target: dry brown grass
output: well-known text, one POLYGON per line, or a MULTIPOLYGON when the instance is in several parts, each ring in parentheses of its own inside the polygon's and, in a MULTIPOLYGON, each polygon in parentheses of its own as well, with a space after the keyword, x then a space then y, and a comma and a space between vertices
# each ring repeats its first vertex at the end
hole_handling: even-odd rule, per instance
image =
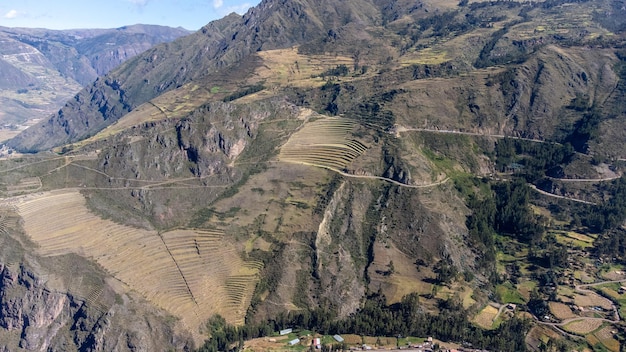
POLYGON ((474 317, 473 322, 479 326, 485 329, 492 329, 494 320, 498 313, 498 309, 490 305, 487 305, 474 317))
POLYGON ((41 179, 38 177, 28 177, 20 180, 17 184, 13 185, 7 185, 7 194, 10 196, 18 194, 28 193, 39 190, 42 186, 41 179))
POLYGON ((432 284, 426 282, 422 279, 435 277, 435 274, 428 268, 422 268, 418 271, 413 260, 397 248, 391 243, 386 245, 378 241, 374 244, 374 260, 370 266, 369 273, 371 281, 370 287, 380 287, 390 304, 400 302, 405 295, 415 292, 419 294, 427 294, 432 292, 432 284), (394 264, 394 273, 388 277, 377 273, 386 271, 391 260, 394 264))
POLYGON ((223 316, 230 322, 236 324, 242 323, 255 286, 258 280, 257 275, 261 263, 243 261, 234 246, 224 240, 221 231, 178 230, 160 234, 156 232, 122 225, 98 217, 87 209, 85 200, 80 193, 58 191, 23 197, 14 204, 24 221, 25 232, 39 247, 38 251, 45 256, 53 256, 74 253, 94 260, 113 276, 141 294, 151 302, 180 318, 183 324, 193 333, 197 333, 198 327, 212 315, 217 313, 223 316))
POLYGON ((22 132, 19 130, 14 130, 10 129, 0 128, 0 142, 2 142, 12 138, 22 132))
POLYGON ((577 334, 584 335, 588 334, 599 328, 603 323, 601 320, 583 319, 579 320, 569 323, 562 328, 565 330, 577 334))
POLYGON ((576 317, 576 316, 569 307, 565 304, 558 302, 549 302, 549 308, 551 313, 558 319, 563 320, 576 317))
POLYGON ((152 100, 141 105, 92 137, 86 139, 74 144, 75 147, 83 146, 91 143, 117 134, 127 129, 147 122, 181 118, 208 101, 212 99, 213 95, 210 91, 194 83, 190 83, 181 87, 163 94, 152 100))
POLYGON ((350 69, 354 64, 353 58, 331 55, 299 55, 297 47, 292 48, 264 51, 256 53, 263 59, 263 64, 255 72, 256 80, 265 82, 266 86, 280 85, 281 86, 288 86, 309 87, 323 85, 327 80, 318 76, 323 72, 339 65, 345 65, 350 69))

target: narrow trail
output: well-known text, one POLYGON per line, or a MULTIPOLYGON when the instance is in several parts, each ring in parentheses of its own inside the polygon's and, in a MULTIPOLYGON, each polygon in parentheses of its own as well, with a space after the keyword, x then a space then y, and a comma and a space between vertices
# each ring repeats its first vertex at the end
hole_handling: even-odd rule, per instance
POLYGON ((547 178, 553 180, 561 182, 572 182, 570 183, 579 182, 586 182, 590 183, 599 182, 606 182, 615 180, 620 178, 622 176, 620 175, 616 175, 614 176, 605 178, 593 179, 573 179, 559 178, 555 178, 547 176, 547 178))
POLYGON ((451 179, 448 177, 444 178, 443 180, 432 183, 420 185, 409 185, 395 180, 380 176, 366 175, 358 175, 350 174, 338 169, 329 166, 321 165, 310 163, 302 162, 298 162, 298 164, 306 165, 326 169, 335 172, 341 175, 346 177, 360 179, 364 179, 379 180, 391 183, 397 185, 401 187, 410 188, 414 188, 418 189, 423 188, 428 188, 440 185, 446 183, 451 179))
POLYGON ((66 157, 54 157, 56 158, 52 158, 24 164, 16 167, 4 170, 0 170, 0 173, 6 173, 12 171, 17 170, 38 164, 45 163, 52 161, 64 159, 66 157))
POLYGON ((528 184, 530 188, 531 188, 539 193, 550 197, 567 200, 584 204, 591 205, 596 205, 598 204, 594 203, 574 198, 567 197, 563 196, 561 196, 548 192, 542 190, 537 188, 536 186, 532 184, 528 184))
POLYGON ((543 140, 528 138, 511 136, 496 134, 488 134, 473 132, 466 132, 454 130, 441 130, 437 129, 417 128, 408 128, 397 124, 393 133, 397 136, 402 133, 409 132, 425 132, 445 134, 450 134, 463 135, 485 137, 489 137, 501 139, 507 138, 511 139, 527 141, 538 143, 549 143, 553 144, 560 145, 560 143, 554 142, 550 142, 543 140))
MULTIPOLYGON (((550 326, 562 334, 579 339, 584 337, 570 333, 559 328, 576 321, 581 321, 585 320, 590 321, 599 321, 614 324, 618 323, 621 321, 617 307, 611 299, 612 307, 614 316, 613 320, 605 318, 587 317, 577 317, 569 318, 557 323, 555 322, 545 322, 540 320, 534 315, 532 315, 536 322, 543 325, 550 326)), ((590 293, 597 294, 596 292, 585 288, 586 287, 592 287, 614 283, 621 283, 626 282, 626 278, 621 280, 611 280, 588 284, 583 284, 575 285, 575 291, 583 294, 590 293)))
POLYGON ((498 312, 492 320, 492 322, 495 322, 502 313, 506 308, 507 304, 499 304, 499 307, 496 305, 490 303, 491 306, 495 308, 498 308, 498 312))
MULTIPOLYGON (((580 284, 575 286, 575 291, 583 293, 596 293, 593 291, 583 287, 593 287, 608 284, 617 283, 621 284, 626 282, 626 278, 621 280, 614 280, 604 281, 596 283, 586 284, 580 284)), ((620 322, 620 317, 618 308, 615 303, 612 299, 608 298, 611 302, 614 318, 613 322, 620 322)))
POLYGON ((158 236, 163 244, 170 257, 174 263, 186 287, 188 293, 194 304, 198 307, 199 307, 199 305, 183 272, 180 266, 175 257, 172 253, 161 233, 159 233, 158 236))

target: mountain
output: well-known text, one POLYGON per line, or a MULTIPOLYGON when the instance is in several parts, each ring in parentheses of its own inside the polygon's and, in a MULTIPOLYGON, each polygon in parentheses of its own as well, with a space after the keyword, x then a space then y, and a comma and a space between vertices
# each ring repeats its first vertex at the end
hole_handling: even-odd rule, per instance
POLYGON ((145 25, 135 25, 112 29, 55 30, 0 27, 2 78, 0 85, 2 101, 0 112, 1 121, 7 124, 21 124, 28 120, 45 118, 56 111, 83 87, 92 84, 98 76, 103 75, 126 60, 139 54, 159 43, 168 42, 190 33, 184 29, 145 25))
MULTIPOLYGON (((304 0, 265 0, 244 15, 231 14, 187 36, 155 46, 96 79, 54 114, 5 143, 11 154, 0 164, 0 233, 6 244, 0 257, 10 295, 0 296, 0 308, 22 318, 5 319, 0 337, 9 347, 123 350, 152 349, 147 341, 158 341, 172 349, 224 350, 238 345, 254 348, 283 348, 286 342, 246 341, 288 326, 328 334, 358 336, 359 345, 393 337, 395 347, 405 342, 396 336, 433 336, 470 347, 497 351, 606 349, 617 350, 625 335, 618 312, 624 308, 617 283, 625 279, 626 185, 623 175, 626 107, 626 8, 623 1, 595 0, 504 1, 304 0), (37 314, 37 298, 19 301, 12 297, 36 290, 55 292, 59 309, 37 314)), ((23 79, 16 71, 3 84, 23 79)))

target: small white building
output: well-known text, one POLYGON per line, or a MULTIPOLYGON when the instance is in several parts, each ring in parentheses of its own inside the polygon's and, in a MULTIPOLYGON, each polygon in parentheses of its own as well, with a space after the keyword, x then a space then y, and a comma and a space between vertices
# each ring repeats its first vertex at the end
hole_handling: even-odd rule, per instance
POLYGON ((340 342, 344 342, 344 339, 339 335, 334 335, 333 337, 336 341, 342 343, 340 342))
POLYGON ((289 346, 293 346, 299 343, 301 341, 297 338, 295 339, 294 339, 288 342, 289 346))
POLYGON ((316 349, 321 349, 321 339, 319 338, 315 338, 313 341, 313 343, 316 349))
POLYGON ((279 333, 281 336, 286 335, 292 333, 292 329, 290 328, 288 329, 279 330, 281 331, 279 333))

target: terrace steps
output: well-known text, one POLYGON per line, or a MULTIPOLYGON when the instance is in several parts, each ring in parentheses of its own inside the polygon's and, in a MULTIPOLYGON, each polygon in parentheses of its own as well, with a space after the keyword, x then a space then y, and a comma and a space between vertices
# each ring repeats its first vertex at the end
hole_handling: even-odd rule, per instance
MULTIPOLYGON (((74 253, 94 260, 110 274, 158 306, 181 318, 183 323, 195 331, 209 316, 218 313, 232 323, 242 322, 258 279, 257 273, 264 263, 257 261, 243 261, 235 247, 226 241, 223 231, 215 230, 182 229, 163 233, 122 225, 99 217, 88 210, 84 197, 78 192, 50 192, 26 197, 15 203, 17 211, 24 221, 24 231, 39 247, 38 251, 45 256, 54 256, 74 253)), ((81 296, 85 296, 91 306, 107 311, 109 307, 102 300, 100 287, 85 291, 85 284, 76 282, 72 291, 81 296)), ((4 218, 0 216, 0 232, 4 227, 4 218)))

